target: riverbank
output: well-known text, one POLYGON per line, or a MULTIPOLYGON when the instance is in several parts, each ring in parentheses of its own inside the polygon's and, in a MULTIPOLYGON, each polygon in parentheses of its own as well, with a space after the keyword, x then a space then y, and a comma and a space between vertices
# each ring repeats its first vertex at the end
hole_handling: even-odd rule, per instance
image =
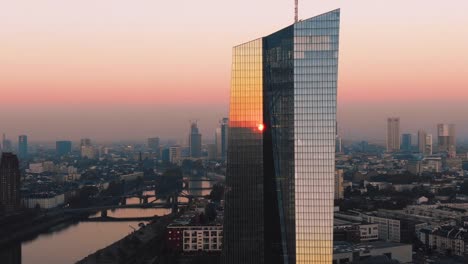
POLYGON ((170 214, 159 218, 135 231, 129 235, 105 248, 99 250, 78 262, 76 264, 98 264, 125 263, 129 264, 138 263, 154 263, 154 262, 160 254, 164 246, 164 239, 166 228, 179 214, 170 214))
POLYGON ((79 214, 73 214, 67 215, 63 214, 57 215, 44 215, 26 222, 19 223, 15 225, 5 226, 0 239, 0 248, 16 242, 20 242, 34 239, 34 238, 56 226, 63 224, 71 224, 87 218, 90 215, 87 213, 83 213, 79 214))

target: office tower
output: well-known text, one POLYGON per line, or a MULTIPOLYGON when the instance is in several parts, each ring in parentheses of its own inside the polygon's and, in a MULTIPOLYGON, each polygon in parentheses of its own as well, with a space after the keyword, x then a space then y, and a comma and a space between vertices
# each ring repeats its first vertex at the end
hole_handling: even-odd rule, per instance
POLYGON ((63 156, 68 155, 71 153, 72 147, 72 142, 70 141, 56 141, 56 153, 59 157, 63 156))
POLYGON ((438 151, 441 152, 447 152, 451 158, 456 156, 456 146, 455 129, 455 125, 453 124, 439 124, 437 125, 438 137, 438 151))
POLYGON ((164 162, 170 162, 170 149, 168 148, 163 148, 161 151, 161 160, 164 162))
POLYGON ((359 148, 361 152, 365 153, 368 152, 369 148, 369 143, 366 141, 361 141, 359 144, 359 148))
POLYGON ((84 139, 81 139, 80 144, 81 148, 83 146, 89 146, 93 145, 91 143, 91 139, 87 138, 82 138, 84 139))
POLYGON ((424 155, 432 155, 433 151, 433 141, 432 136, 431 134, 427 134, 426 131, 422 130, 419 130, 418 133, 418 148, 420 153, 424 155))
POLYGON ((190 157, 192 157, 196 158, 201 157, 201 146, 202 136, 199 132, 199 130, 196 122, 192 122, 191 124, 189 138, 190 157))
POLYGON ((3 134, 2 147, 2 151, 5 152, 12 152, 13 150, 11 141, 7 139, 5 134, 3 134))
POLYGON ((338 135, 336 135, 335 142, 335 152, 338 153, 342 153, 342 138, 338 135))
POLYGON ((402 150, 409 151, 411 151, 412 147, 412 135, 410 134, 402 134, 402 141, 401 146, 402 150))
POLYGON ((343 199, 344 197, 344 187, 343 183, 344 183, 343 175, 344 171, 342 170, 336 170, 335 173, 335 188, 334 197, 336 200, 339 199, 343 199))
POLYGON ((217 159, 221 159, 222 153, 221 134, 221 127, 217 127, 215 131, 215 137, 216 153, 216 157, 217 159))
POLYGON ((83 138, 80 142, 80 153, 82 158, 94 159, 96 156, 96 149, 92 146, 91 139, 87 138, 83 138))
POLYGON ((426 138, 427 134, 426 131, 422 130, 418 130, 418 147, 419 153, 424 154, 425 154, 426 142, 426 138))
POLYGON ((388 118, 387 121, 387 151, 390 152, 398 151, 400 148, 400 122, 399 118, 388 118))
POLYGON ((4 213, 8 214, 20 208, 20 179, 19 162, 17 156, 11 153, 4 152, 1 157, 0 164, 0 213, 4 213))
POLYGON ((96 149, 92 146, 91 146, 86 145, 81 147, 81 156, 82 158, 95 159, 97 155, 96 155, 97 153, 96 149))
POLYGON ((338 153, 342 153, 342 139, 339 135, 338 130, 339 132, 338 127, 338 122, 336 122, 336 129, 335 146, 335 152, 338 153))
POLYGON ((26 135, 20 135, 18 139, 18 156, 21 160, 21 158, 26 158, 28 155, 28 139, 26 135))
POLYGON ((229 120, 228 118, 224 118, 220 121, 219 126, 216 130, 215 145, 216 143, 217 153, 217 157, 222 160, 224 161, 226 159, 228 143, 228 130, 229 124, 228 126, 229 120))
POLYGON ((172 163, 177 163, 181 158, 181 152, 182 148, 179 146, 171 146, 169 149, 169 162, 172 163))
POLYGON ((433 139, 431 134, 426 134, 425 141, 424 151, 423 154, 426 155, 432 155, 433 151, 433 139))
POLYGON ((233 53, 229 124, 224 232, 222 263, 227 264, 326 263, 332 263, 335 136, 339 25, 340 11, 338 9, 318 16, 300 21, 266 37, 260 38, 235 47, 233 53))
POLYGON ((148 138, 148 147, 152 152, 157 154, 159 157, 160 149, 160 141, 159 137, 155 137, 153 138, 148 138))

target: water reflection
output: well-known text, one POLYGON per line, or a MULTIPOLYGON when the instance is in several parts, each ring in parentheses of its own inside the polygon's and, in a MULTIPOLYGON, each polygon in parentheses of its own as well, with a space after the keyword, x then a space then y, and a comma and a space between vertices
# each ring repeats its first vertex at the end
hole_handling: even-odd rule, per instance
POLYGON ((209 195, 211 191, 211 189, 213 185, 212 181, 198 180, 190 180, 188 184, 188 193, 191 195, 198 197, 209 195))
MULTIPOLYGON (((100 249, 109 245, 129 234, 133 231, 132 227, 137 227, 140 222, 81 222, 73 224, 66 224, 54 227, 49 233, 39 235, 34 240, 21 243, 9 248, 2 248, 0 251, 0 264, 6 264, 14 263, 17 264, 33 264, 40 263, 55 264, 74 263, 95 252, 100 249)), ((172 211, 168 208, 127 208, 123 209, 108 210, 107 215, 111 217, 137 217, 164 216, 172 211)), ((198 181, 190 184, 189 194, 197 196, 204 195, 208 195, 212 186, 211 182, 205 181, 198 181)), ((137 197, 126 199, 126 204, 139 204, 141 200, 137 197)), ((145 191, 143 195, 154 195, 155 191, 145 191)), ((184 197, 179 197, 179 202, 186 202, 189 200, 184 197)), ((100 211, 91 217, 98 217, 102 215, 100 211)), ((155 197, 149 197, 148 202, 154 201, 155 197)))
POLYGON ((74 263, 102 248, 107 246, 131 233, 134 230, 129 226, 138 227, 138 222, 81 222, 58 231, 41 235, 32 241, 23 242, 22 247, 22 264, 32 264, 40 263, 55 264, 74 263))

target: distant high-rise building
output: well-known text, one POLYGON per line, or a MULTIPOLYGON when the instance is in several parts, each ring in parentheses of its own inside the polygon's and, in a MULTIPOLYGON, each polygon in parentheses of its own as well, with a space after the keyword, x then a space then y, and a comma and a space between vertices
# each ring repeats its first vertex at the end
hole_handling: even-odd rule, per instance
POLYGON ((83 146, 92 146, 91 141, 91 139, 87 138, 83 138, 84 139, 81 139, 80 144, 81 148, 83 146))
POLYGON ((19 209, 20 205, 20 177, 19 162, 17 156, 11 153, 4 152, 1 157, 0 164, 0 212, 7 213, 7 214, 19 209))
POLYGON ((12 152, 13 150, 12 144, 11 141, 7 139, 5 134, 3 134, 2 147, 2 151, 5 152, 12 152))
POLYGON ((68 155, 71 153, 72 149, 72 142, 70 141, 56 141, 56 152, 57 156, 61 157, 62 156, 68 155))
POLYGON ((169 162, 172 163, 177 163, 181 158, 181 152, 182 148, 179 146, 171 146, 169 149, 169 162))
POLYGON ((80 149, 81 157, 83 158, 94 159, 96 156, 96 149, 92 146, 91 139, 87 138, 83 138, 80 142, 80 149))
POLYGON ((148 138, 147 142, 148 146, 148 147, 152 152, 157 154, 158 156, 160 152, 160 141, 159 137, 155 137, 153 138, 148 138))
POLYGON ((336 170, 335 173, 335 193, 334 197, 336 200, 339 199, 343 199, 344 197, 344 186, 343 181, 344 183, 343 174, 343 170, 336 170))
POLYGON ((398 118, 392 117, 394 118, 388 118, 387 121, 387 151, 390 152, 398 151, 400 148, 400 119, 398 118))
POLYGON ((229 123, 229 141, 228 145, 222 264, 281 264, 332 263, 333 252, 333 207, 334 191, 337 77, 340 10, 335 10, 312 18, 300 21, 270 35, 234 47, 233 54, 229 123))
POLYGON ((340 153, 344 152, 342 150, 342 138, 338 135, 336 135, 335 144, 335 151, 336 153, 340 153))
POLYGON ((170 148, 166 148, 168 147, 161 149, 161 160, 164 162, 170 162, 170 148))
POLYGON ((21 158, 26 158, 28 155, 28 137, 25 135, 20 135, 18 139, 18 156, 21 160, 21 158))
POLYGON ((95 159, 97 155, 97 149, 93 146, 87 145, 83 145, 85 146, 81 146, 81 156, 82 158, 95 159))
POLYGON ((441 152, 447 152, 451 158, 456 156, 456 146, 455 129, 455 125, 453 124, 439 124, 437 125, 438 137, 438 151, 441 152))
POLYGON ((402 134, 402 141, 401 146, 402 150, 409 151, 413 150, 412 149, 412 135, 410 134, 402 134))
POLYGON ((361 141, 359 144, 359 148, 361 152, 365 153, 368 152, 369 148, 369 142, 365 141, 361 141))
POLYGON ((425 146, 424 147, 424 155, 432 155, 433 153, 433 139, 431 134, 426 134, 425 146))
POLYGON ((196 158, 201 157, 202 149, 201 150, 202 140, 202 136, 199 132, 199 130, 196 122, 192 122, 191 124, 189 138, 190 157, 192 157, 196 158))
POLYGON ((425 154, 426 137, 427 135, 426 131, 422 130, 418 130, 418 147, 419 153, 425 154))
POLYGON ((219 125, 220 124, 218 128, 216 130, 216 134, 215 141, 217 152, 217 158, 222 160, 226 159, 228 143, 228 126, 229 120, 228 118, 224 118, 220 121, 219 125))
POLYGON ((427 132, 423 130, 419 130, 418 133, 418 148, 420 153, 424 155, 432 155, 433 149, 432 145, 433 145, 432 141, 432 136, 431 134, 427 134, 427 132))

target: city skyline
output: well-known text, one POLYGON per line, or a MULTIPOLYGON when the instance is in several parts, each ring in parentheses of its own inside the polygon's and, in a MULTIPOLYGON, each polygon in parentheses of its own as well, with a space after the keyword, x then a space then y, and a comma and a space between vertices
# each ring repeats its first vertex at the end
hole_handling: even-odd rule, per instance
MULTIPOLYGON (((152 136, 185 138, 187 120, 199 119, 202 134, 214 138, 212 128, 216 126, 220 117, 227 116, 231 50, 232 44, 255 37, 260 32, 270 32, 284 24, 292 24, 293 8, 291 0, 269 4, 271 12, 257 13, 265 3, 261 1, 254 3, 239 1, 220 4, 213 1, 198 3, 155 3, 144 1, 137 5, 119 1, 97 3, 86 1, 66 5, 58 1, 48 0, 34 3, 9 2, 0 12, 0 22, 8 26, 0 29, 6 40, 0 50, 0 86, 5 100, 0 107, 0 129, 15 138, 21 134, 28 134, 32 140, 78 139, 85 136, 101 140, 143 139, 152 136), (177 19, 170 19, 164 10, 173 10, 177 19), (244 18, 240 21, 236 18, 242 10, 244 18), (191 39, 190 46, 178 45, 191 39), (213 19, 220 25, 212 28, 213 19), (244 12, 245 5, 253 7, 244 12), (220 36, 212 39, 205 36, 220 36)), ((393 1, 384 5, 369 1, 346 3, 341 1, 311 2, 300 1, 299 17, 304 18, 320 12, 340 7, 343 13, 342 46, 340 57, 338 121, 343 139, 369 139, 384 141, 385 127, 378 125, 368 127, 368 123, 382 124, 387 116, 400 116, 402 131, 415 133, 421 127, 434 135, 436 123, 453 123, 457 125, 458 139, 468 138, 468 122, 462 114, 468 112, 465 74, 467 55, 463 50, 468 43, 466 24, 468 20, 462 12, 468 5, 465 1, 452 1, 450 5, 438 2, 416 1, 393 1), (445 39, 455 39, 447 49, 445 39)))
POLYGON ((43 0, 39 1, 5 1, 0 10, 0 92, 0 260, 3 264, 62 263, 245 264, 445 263, 468 264, 468 52, 468 0, 438 1, 414 0, 374 1, 236 0, 171 1, 83 0, 79 1, 43 0))

